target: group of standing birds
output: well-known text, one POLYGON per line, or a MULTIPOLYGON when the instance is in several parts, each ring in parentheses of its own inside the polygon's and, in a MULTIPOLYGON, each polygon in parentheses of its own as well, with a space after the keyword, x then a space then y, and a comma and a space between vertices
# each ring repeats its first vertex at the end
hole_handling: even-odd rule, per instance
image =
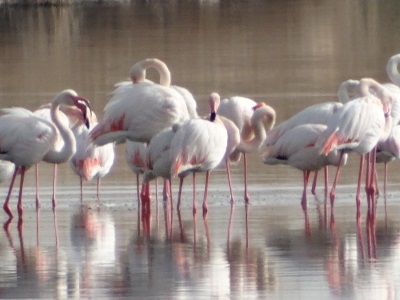
MULTIPOLYGON (((363 168, 366 160, 365 184, 368 200, 373 199, 377 190, 376 162, 385 162, 385 183, 387 162, 400 157, 399 127, 400 113, 400 76, 397 70, 400 55, 395 55, 388 61, 387 70, 392 83, 381 84, 370 78, 344 81, 339 88, 337 101, 321 103, 308 107, 275 127, 276 114, 274 109, 265 103, 238 96, 221 100, 219 94, 214 92, 209 95, 210 113, 205 117, 198 117, 196 102, 192 94, 185 88, 171 84, 171 74, 166 64, 158 59, 145 59, 134 64, 130 71, 130 80, 118 83, 104 109, 104 117, 98 122, 89 105, 89 101, 72 90, 65 90, 56 95, 52 103, 34 112, 21 108, 5 108, 0 118, 0 180, 12 176, 10 187, 3 209, 12 217, 9 202, 13 184, 17 174, 22 174, 18 202, 18 213, 22 215, 22 193, 25 170, 43 161, 54 163, 53 208, 56 204, 55 186, 57 164, 69 161, 72 169, 81 179, 81 198, 83 180, 97 179, 99 192, 99 180, 109 172, 114 160, 114 144, 126 143, 126 162, 136 175, 138 203, 149 209, 151 200, 150 182, 160 177, 164 180, 163 196, 165 200, 171 199, 171 181, 175 176, 179 178, 177 207, 180 207, 184 178, 191 174, 193 179, 193 212, 197 210, 195 198, 196 172, 205 172, 206 178, 203 202, 203 214, 208 210, 207 200, 210 172, 221 164, 225 164, 230 192, 231 202, 235 201, 230 175, 230 164, 238 162, 243 154, 244 168, 244 201, 248 203, 247 157, 249 153, 260 153, 265 164, 285 164, 303 171, 304 177, 304 188, 301 203, 305 209, 307 202, 307 188, 310 172, 315 172, 312 190, 314 194, 318 171, 324 169, 326 195, 328 191, 328 165, 338 167, 329 196, 333 204, 340 170, 352 152, 360 154, 360 165, 356 201, 359 208, 363 168), (152 82, 145 77, 147 68, 158 70, 159 83, 152 82)), ((35 202, 40 205, 38 191, 35 202)))

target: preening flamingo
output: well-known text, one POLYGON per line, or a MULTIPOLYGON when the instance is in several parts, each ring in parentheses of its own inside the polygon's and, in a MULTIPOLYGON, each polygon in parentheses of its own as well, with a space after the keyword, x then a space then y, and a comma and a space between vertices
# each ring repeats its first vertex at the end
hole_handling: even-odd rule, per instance
MULTIPOLYGON (((225 156, 227 147, 228 137, 227 130, 221 120, 215 115, 219 104, 220 99, 218 93, 212 93, 210 97, 211 116, 211 120, 197 119, 192 119, 182 124, 175 134, 171 144, 170 154, 172 162, 171 171, 172 176, 178 176, 181 178, 179 195, 181 193, 182 179, 190 173, 202 172, 206 172, 206 178, 203 202, 203 213, 207 213, 207 202, 209 178, 211 170, 218 166, 225 156)), ((195 192, 193 190, 193 211, 196 212, 195 192)), ((180 196, 178 196, 178 202, 177 207, 180 208, 180 196)))
POLYGON ((70 164, 72 171, 80 177, 81 202, 83 199, 83 180, 90 181, 96 178, 97 184, 97 199, 100 200, 100 184, 101 178, 105 177, 110 171, 113 165, 115 156, 114 143, 109 143, 102 146, 97 146, 91 143, 89 136, 90 131, 97 123, 97 119, 96 115, 92 110, 90 118, 90 127, 89 129, 80 122, 77 122, 72 128, 77 144, 77 149, 70 161, 70 164))
POLYGON ((306 208, 307 204, 306 192, 309 176, 311 171, 317 171, 328 165, 332 165, 336 166, 340 163, 343 165, 347 162, 347 154, 345 154, 340 162, 340 155, 337 150, 333 150, 326 155, 320 153, 319 149, 314 145, 319 136, 328 126, 321 124, 303 124, 295 127, 289 130, 285 131, 275 143, 266 147, 262 157, 264 163, 270 165, 285 164, 303 171, 303 188, 304 186, 301 203, 304 209, 306 208))
MULTIPOLYGON (((336 102, 325 102, 312 105, 302 110, 291 117, 285 121, 276 126, 269 131, 265 140, 261 148, 261 152, 265 151, 268 147, 273 146, 280 138, 284 133, 300 125, 309 124, 327 124, 331 117, 343 104, 335 101, 336 102)), ((324 168, 325 172, 325 194, 328 190, 328 170, 327 166, 324 168)), ((315 194, 316 184, 318 174, 319 170, 315 171, 315 175, 312 186, 312 193, 315 194)))
POLYGON ((157 61, 156 68, 160 65, 163 66, 159 68, 160 76, 160 84, 156 84, 149 81, 145 80, 145 67, 143 71, 143 65, 138 66, 135 64, 131 70, 131 75, 132 83, 126 83, 119 85, 113 93, 111 98, 104 109, 105 114, 103 119, 93 130, 90 135, 95 144, 102 145, 111 142, 120 142, 128 139, 135 141, 148 143, 153 136, 165 128, 172 126, 175 123, 184 121, 190 118, 185 100, 179 92, 169 86, 171 81, 169 71, 166 65, 158 60, 152 60, 152 64, 157 61), (138 78, 136 76, 138 68, 142 75, 138 78))
POLYGON ((391 131, 387 139, 377 144, 376 163, 384 163, 384 194, 386 194, 387 180, 388 163, 396 159, 400 159, 400 125, 396 125, 391 131))
POLYGON ((240 142, 230 155, 230 161, 236 163, 240 160, 240 157, 243 152, 244 168, 244 199, 247 204, 249 201, 249 195, 247 187, 247 154, 258 151, 266 136, 266 131, 270 130, 274 125, 276 115, 274 109, 262 102, 258 103, 249 98, 238 96, 233 97, 222 100, 217 111, 218 115, 228 118, 236 125, 240 133, 240 142))
MULTIPOLYGON (((359 207, 360 201, 361 176, 364 159, 364 154, 371 152, 379 141, 383 141, 387 138, 392 126, 391 121, 390 110, 392 101, 385 88, 374 80, 369 78, 360 79, 360 90, 363 97, 358 98, 343 105, 332 117, 329 122, 326 130, 321 134, 316 143, 322 153, 327 154, 334 149, 341 150, 341 153, 348 152, 355 152, 361 154, 358 184, 356 198, 357 207, 359 207), (374 90, 378 98, 369 92, 370 88, 374 90)), ((373 157, 371 172, 367 172, 369 177, 366 184, 371 196, 374 192, 374 185, 373 180, 375 169, 375 157, 373 157)), ((335 197, 335 191, 341 164, 339 164, 330 195, 332 202, 335 197)))
POLYGON ((88 100, 78 95, 75 91, 69 89, 60 92, 55 97, 51 106, 51 113, 53 124, 36 116, 30 111, 23 108, 16 108, 2 109, 6 113, 0 117, 0 159, 13 162, 16 166, 11 182, 8 194, 3 207, 7 214, 12 218, 12 213, 9 207, 9 202, 13 185, 15 178, 20 170, 21 175, 20 186, 18 201, 18 212, 21 217, 23 212, 22 199, 22 195, 24 176, 27 169, 43 160, 61 163, 69 160, 76 151, 76 142, 71 130, 60 121, 60 105, 75 106, 81 111, 84 120, 87 120, 86 112, 87 108, 88 100), (64 147, 58 151, 54 150, 53 146, 56 140, 56 128, 58 129, 64 141, 64 147))

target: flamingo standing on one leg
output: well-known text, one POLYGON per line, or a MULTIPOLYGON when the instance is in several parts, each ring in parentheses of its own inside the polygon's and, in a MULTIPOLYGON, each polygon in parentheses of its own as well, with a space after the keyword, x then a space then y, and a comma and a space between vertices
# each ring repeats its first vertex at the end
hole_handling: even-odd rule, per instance
MULTIPOLYGON (((203 203, 203 214, 206 214, 208 209, 207 202, 209 178, 211 170, 218 166, 225 156, 227 147, 228 135, 226 128, 220 119, 215 115, 220 101, 218 93, 212 93, 210 97, 211 116, 211 120, 197 119, 192 119, 182 124, 176 132, 172 141, 170 153, 172 161, 171 174, 183 178, 190 173, 201 172, 206 172, 206 179, 203 203)), ((196 213, 196 206, 195 197, 193 197, 193 212, 196 213)), ((178 197, 178 202, 177 207, 180 208, 180 197, 178 197)), ((181 183, 180 185, 180 193, 181 191, 181 183)))
POLYGON ((45 159, 57 162, 68 161, 76 151, 76 142, 71 130, 60 121, 60 105, 75 106, 81 111, 83 119, 86 120, 86 113, 88 100, 82 97, 78 96, 76 92, 72 90, 64 90, 56 95, 51 106, 52 123, 46 121, 36 116, 30 111, 23 108, 16 108, 2 109, 6 113, 0 117, 0 159, 13 162, 16 166, 11 182, 8 194, 3 206, 4 209, 11 219, 13 216, 9 206, 9 202, 14 181, 19 171, 21 172, 21 177, 18 201, 18 213, 21 218, 23 212, 22 199, 22 194, 25 170, 45 159), (53 146, 56 139, 56 127, 64 140, 64 147, 59 151, 55 151, 53 146))
MULTIPOLYGON (((70 161, 70 164, 72 171, 80 177, 81 202, 83 199, 83 180, 90 181, 95 178, 97 182, 97 199, 100 200, 100 184, 101 178, 105 177, 110 171, 113 165, 115 156, 114 143, 110 143, 102 146, 98 146, 94 145, 90 142, 89 135, 91 129, 89 129, 80 122, 77 122, 72 128, 77 144, 77 149, 70 161)), ((90 127, 93 128, 97 123, 97 118, 94 112, 91 112, 90 123, 90 127)))
POLYGON ((276 116, 274 109, 262 102, 258 103, 248 98, 237 96, 236 96, 222 100, 217 111, 218 115, 223 116, 231 120, 238 128, 240 132, 240 142, 236 148, 232 152, 229 157, 231 162, 238 162, 242 153, 243 153, 244 166, 244 199, 247 204, 249 201, 249 195, 247 187, 247 154, 249 153, 258 151, 261 145, 264 141, 266 137, 266 131, 270 130, 274 125, 276 116), (256 111, 257 111, 257 118, 252 118, 256 111), (260 111, 264 111, 261 115, 260 111))

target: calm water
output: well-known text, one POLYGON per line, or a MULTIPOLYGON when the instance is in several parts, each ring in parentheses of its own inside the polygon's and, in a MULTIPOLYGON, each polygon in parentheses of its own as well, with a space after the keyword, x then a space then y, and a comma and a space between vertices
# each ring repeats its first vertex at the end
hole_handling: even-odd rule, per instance
MULTIPOLYGON (((232 169, 237 203, 232 213, 223 169, 213 172, 209 215, 205 221, 200 214, 194 219, 190 207, 190 185, 186 186, 184 207, 180 215, 161 204, 153 205, 151 218, 143 221, 137 208, 132 174, 125 164, 124 146, 120 144, 115 165, 108 177, 103 180, 101 204, 95 203, 95 183, 85 183, 84 207, 80 205, 78 179, 66 165, 60 167, 58 186, 58 206, 55 216, 50 208, 51 190, 51 166, 41 165, 41 195, 43 206, 38 215, 34 208, 34 179, 32 170, 26 181, 24 222, 19 225, 15 219, 0 234, 0 298, 7 298, 186 298, 305 298, 395 299, 399 297, 399 209, 400 176, 398 161, 389 166, 389 191, 386 202, 380 197, 376 215, 371 217, 364 209, 359 223, 355 218, 354 198, 358 159, 352 156, 342 176, 334 212, 321 198, 309 197, 308 214, 304 214, 299 204, 301 193, 301 172, 281 166, 264 166, 256 153, 250 158, 250 203, 247 214, 243 201, 242 163, 232 169)), ((173 83, 190 89, 198 102, 199 114, 207 113, 206 99, 211 91, 218 91, 222 97, 241 95, 265 101, 275 108, 279 123, 308 105, 334 99, 340 82, 350 78, 372 77, 383 82, 388 81, 384 66, 390 56, 400 52, 400 40, 398 36, 400 8, 398 1, 338 1, 114 1, 100 5, 93 4, 57 7, 0 7, 0 107, 21 106, 31 109, 49 101, 61 89, 72 88, 90 100, 99 118, 115 83, 126 79, 132 64, 146 57, 158 57, 166 62, 172 73, 173 83)), ((0 193, 4 198, 6 190, 5 184, 0 193)), ((201 200, 201 185, 196 189, 201 200)), ((158 80, 151 72, 148 77, 158 80)))

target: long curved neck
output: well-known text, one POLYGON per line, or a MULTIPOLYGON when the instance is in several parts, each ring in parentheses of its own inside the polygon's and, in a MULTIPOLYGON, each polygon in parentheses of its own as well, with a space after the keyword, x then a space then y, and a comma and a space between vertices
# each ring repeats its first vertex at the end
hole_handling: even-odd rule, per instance
POLYGON ((51 116, 52 120, 59 132, 64 142, 63 147, 58 151, 53 149, 46 153, 44 160, 54 163, 63 163, 69 160, 73 156, 76 151, 76 141, 72 131, 70 129, 67 124, 65 124, 60 121, 62 113, 59 108, 60 104, 57 100, 52 103, 51 110, 51 116))
POLYGON ((267 106, 263 106, 256 109, 251 119, 251 123, 254 131, 254 137, 249 141, 241 141, 237 148, 243 152, 250 152, 258 150, 263 142, 266 138, 266 127, 264 126, 263 119, 266 116, 268 121, 267 126, 267 131, 274 126, 276 116, 275 112, 271 107, 267 106))
POLYGON ((131 78, 134 83, 137 83, 145 80, 146 78, 146 69, 149 68, 153 68, 157 70, 159 74, 160 78, 160 85, 166 86, 170 86, 171 82, 171 75, 169 70, 166 64, 160 60, 158 59, 146 59, 136 64, 132 67, 130 72, 131 78))
POLYGON ((349 102, 352 98, 351 94, 356 97, 359 96, 359 81, 350 79, 341 83, 338 90, 338 96, 339 100, 341 103, 345 103, 349 102), (353 93, 350 92, 352 91, 353 93))
POLYGON ((398 54, 393 56, 388 60, 386 67, 386 69, 387 73, 391 81, 398 86, 400 86, 400 74, 398 69, 398 65, 400 61, 400 54, 398 54))

